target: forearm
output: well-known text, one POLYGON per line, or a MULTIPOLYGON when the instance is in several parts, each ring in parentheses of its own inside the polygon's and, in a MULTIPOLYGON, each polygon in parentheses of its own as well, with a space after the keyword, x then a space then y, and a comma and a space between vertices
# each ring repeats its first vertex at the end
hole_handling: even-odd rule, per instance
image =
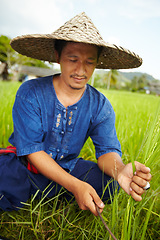
POLYGON ((57 183, 67 189, 68 191, 73 192, 76 186, 80 180, 74 177, 68 173, 55 162, 46 152, 42 151, 38 152, 36 152, 28 155, 27 158, 28 161, 33 164, 38 171, 43 175, 49 179, 57 183))
POLYGON ((108 175, 112 177, 117 180, 119 184, 126 193, 130 195, 137 201, 141 201, 142 199, 141 195, 144 193, 144 187, 146 186, 147 182, 151 180, 151 178, 150 169, 144 165, 140 163, 135 161, 136 172, 136 176, 133 172, 132 163, 129 163, 125 165, 123 163, 120 156, 116 153, 111 153, 105 154, 101 156, 98 160, 98 165, 101 170, 108 175))
POLYGON ((123 163, 121 158, 118 154, 114 152, 110 152, 110 153, 105 154, 99 157, 98 160, 98 165, 101 170, 102 171, 106 174, 117 180, 118 173, 119 173, 122 168, 124 168, 125 165, 123 163))
POLYGON ((104 205, 100 198, 93 187, 89 184, 80 180, 68 173, 55 162, 48 154, 43 151, 41 151, 28 155, 27 157, 28 161, 32 163, 39 172, 49 179, 50 179, 55 182, 67 189, 68 191, 72 192, 80 208, 84 210, 88 210, 89 209, 96 217, 97 215, 96 205, 101 209, 100 211, 102 212, 104 205))

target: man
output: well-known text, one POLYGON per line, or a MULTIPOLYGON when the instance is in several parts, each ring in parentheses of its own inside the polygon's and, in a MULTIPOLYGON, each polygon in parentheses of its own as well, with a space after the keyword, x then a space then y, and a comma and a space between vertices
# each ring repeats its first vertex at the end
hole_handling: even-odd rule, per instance
POLYGON ((59 192, 62 186, 70 193, 74 196, 80 208, 84 210, 88 209, 97 217, 96 204, 103 212, 104 204, 101 198, 102 194, 105 201, 110 198, 109 192, 114 193, 117 183, 138 202, 142 199, 143 189, 151 178, 150 169, 140 163, 135 162, 136 172, 134 176, 131 162, 125 166, 121 159, 121 153, 120 144, 117 138, 115 128, 115 117, 113 109, 108 100, 100 93, 95 89, 87 84, 96 67, 103 68, 128 68, 140 66, 142 62, 139 57, 124 49, 105 43, 97 30, 89 18, 83 13, 69 21, 51 35, 28 35, 12 39, 11 46, 20 53, 32 57, 59 63, 61 67, 61 73, 56 75, 29 81, 24 83, 20 88, 17 93, 13 111, 14 132, 10 138, 11 144, 16 147, 17 152, 17 156, 10 159, 6 159, 7 167, 2 161, 0 178, 0 182, 5 182, 5 186, 0 184, 0 191, 1 195, 0 208, 8 210, 14 209, 21 206, 20 202, 25 201, 39 189, 39 196, 48 187, 48 197, 52 197, 59 192), (91 137, 95 146, 98 164, 78 158, 81 149, 89 136, 91 137), (109 184, 109 186, 104 193, 103 187, 109 184), (4 207, 4 200, 10 203, 4 207), (109 182, 113 179, 112 183, 109 182))

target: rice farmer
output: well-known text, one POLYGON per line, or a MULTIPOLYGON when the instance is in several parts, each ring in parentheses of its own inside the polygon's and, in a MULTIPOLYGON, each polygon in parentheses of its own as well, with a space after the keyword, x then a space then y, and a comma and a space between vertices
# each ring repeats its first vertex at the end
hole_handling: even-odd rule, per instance
POLYGON ((0 208, 5 211, 10 210, 17 210, 23 206, 22 202, 26 201, 39 190, 37 197, 41 197, 42 192, 48 193, 47 197, 52 197, 56 195, 62 187, 66 189, 65 198, 74 197, 81 209, 90 211, 97 216, 96 205, 103 211, 105 201, 110 199, 110 194, 114 195, 115 189, 120 187, 137 201, 141 201, 141 195, 145 192, 143 188, 151 178, 150 169, 139 162, 135 162, 136 170, 136 175, 133 173, 132 164, 123 164, 121 157, 121 147, 115 129, 115 116, 114 111, 110 103, 106 97, 94 88, 87 84, 92 75, 95 68, 104 69, 119 69, 134 68, 142 65, 142 59, 137 55, 127 50, 105 42, 94 25, 89 17, 85 13, 81 13, 70 20, 57 30, 51 34, 41 35, 27 35, 14 38, 11 42, 11 46, 18 52, 29 57, 47 61, 60 63, 61 73, 28 81, 22 84, 18 90, 13 108, 13 115, 14 131, 9 140, 13 147, 12 153, 0 155, 0 208), (78 157, 81 150, 88 137, 91 138, 95 147, 97 162, 87 161, 78 157), (104 187, 108 185, 104 192, 104 187))

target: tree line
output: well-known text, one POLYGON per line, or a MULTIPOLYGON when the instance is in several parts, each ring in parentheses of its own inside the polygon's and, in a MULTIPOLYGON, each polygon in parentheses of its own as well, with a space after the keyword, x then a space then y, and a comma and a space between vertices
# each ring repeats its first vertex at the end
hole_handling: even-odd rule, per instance
POLYGON ((94 74, 90 82, 91 85, 97 88, 111 89, 115 89, 120 90, 120 89, 127 90, 135 92, 136 91, 144 91, 146 90, 149 84, 149 80, 147 79, 146 74, 143 74, 139 76, 135 76, 130 80, 126 78, 124 82, 124 77, 122 73, 121 73, 117 70, 112 69, 108 71, 104 71, 100 73, 98 71, 94 73, 94 74))
POLYGON ((38 60, 28 57, 22 55, 13 50, 10 44, 11 39, 8 37, 4 35, 0 35, 0 62, 5 64, 4 74, 2 74, 3 81, 4 80, 11 80, 12 75, 11 72, 19 65, 23 65, 39 67, 44 68, 49 68, 48 63, 47 65, 44 61, 38 60))

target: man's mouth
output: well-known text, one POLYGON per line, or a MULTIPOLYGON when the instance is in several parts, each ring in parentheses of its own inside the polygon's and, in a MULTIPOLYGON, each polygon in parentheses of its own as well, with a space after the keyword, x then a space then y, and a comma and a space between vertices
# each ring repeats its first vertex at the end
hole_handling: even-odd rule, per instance
POLYGON ((71 78, 73 78, 77 81, 82 81, 87 79, 88 78, 84 75, 85 76, 72 75, 71 74, 71 78))

